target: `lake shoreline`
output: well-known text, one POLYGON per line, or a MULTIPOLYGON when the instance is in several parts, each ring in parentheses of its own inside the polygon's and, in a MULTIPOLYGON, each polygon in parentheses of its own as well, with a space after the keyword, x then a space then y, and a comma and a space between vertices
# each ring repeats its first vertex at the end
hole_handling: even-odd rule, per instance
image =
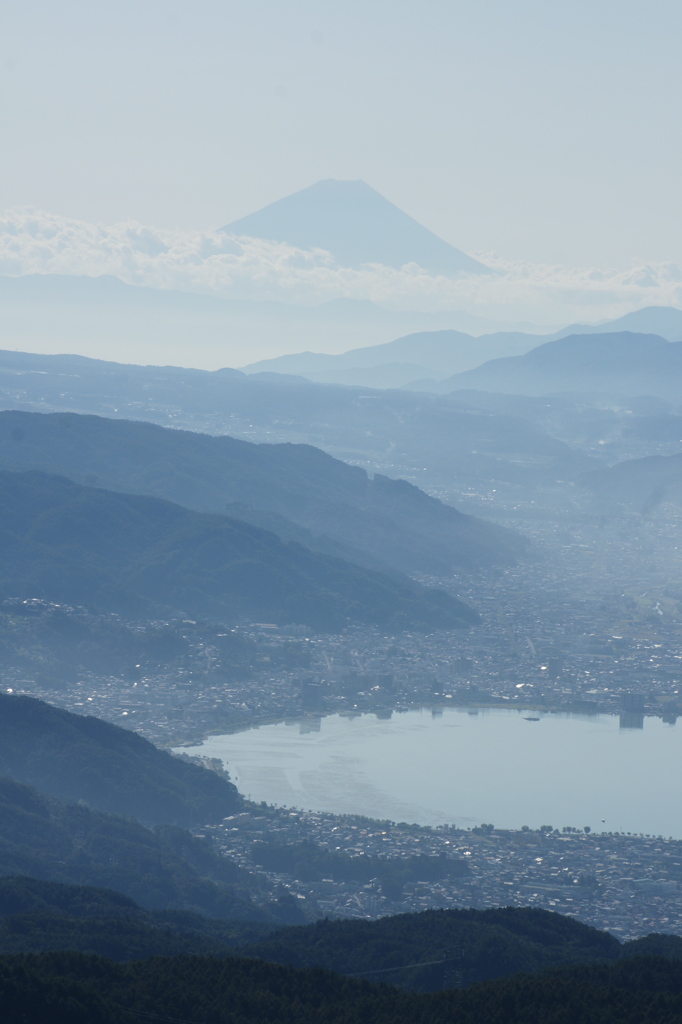
POLYGON ((515 830, 524 822, 533 830, 556 817, 598 830, 605 822, 618 832, 632 831, 671 835, 679 831, 673 795, 663 780, 677 775, 669 766, 682 768, 682 733, 653 715, 635 725, 623 715, 478 704, 474 705, 429 705, 396 713, 359 712, 301 716, 208 736, 199 744, 174 747, 176 753, 215 760, 224 765, 243 796, 252 801, 337 814, 358 813, 375 820, 388 817, 434 827, 445 823, 465 827, 493 821, 501 828, 515 830))
MULTIPOLYGON (((373 714, 380 718, 385 715, 404 714, 415 711, 455 709, 469 711, 492 709, 534 713, 541 715, 564 714, 593 718, 602 715, 616 716, 625 712, 618 712, 608 705, 586 708, 570 702, 553 704, 524 702, 523 704, 504 699, 487 701, 483 699, 468 703, 454 701, 429 703, 422 701, 406 704, 358 707, 351 710, 345 709, 304 710, 300 715, 275 715, 254 713, 252 718, 232 723, 226 723, 214 728, 188 732, 181 738, 174 736, 161 745, 166 749, 177 749, 185 747, 192 747, 216 735, 232 735, 279 723, 320 719, 336 715, 351 718, 367 714, 373 714)), ((656 713, 646 710, 641 712, 641 718, 665 721, 665 712, 656 713)))

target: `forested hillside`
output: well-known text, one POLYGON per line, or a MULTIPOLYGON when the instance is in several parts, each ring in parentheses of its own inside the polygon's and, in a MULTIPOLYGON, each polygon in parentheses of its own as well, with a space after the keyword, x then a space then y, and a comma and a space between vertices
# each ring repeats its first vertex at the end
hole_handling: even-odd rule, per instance
MULTIPOLYGON (((94 673, 101 677, 114 677, 132 684, 143 675, 180 670, 197 659, 193 653, 201 643, 210 643, 215 652, 221 678, 228 682, 236 678, 249 679, 258 666, 258 650, 256 642, 242 632, 227 630, 220 623, 176 621, 171 622, 124 619, 114 614, 93 614, 82 608, 57 605, 37 600, 26 601, 14 598, 0 603, 0 665, 7 674, 14 672, 22 678, 54 690, 71 684, 75 678, 86 673, 94 673)), ((303 645, 292 644, 281 655, 271 652, 271 663, 274 668, 308 667, 309 659, 303 645)))
POLYGON ((675 1024, 682 1014, 682 962, 646 957, 610 965, 580 965, 537 976, 522 975, 469 988, 431 994, 416 994, 342 977, 317 969, 299 970, 254 960, 197 957, 159 958, 123 964, 73 953, 0 958, 0 996, 5 1024, 22 1024, 46 1020, 53 1024, 125 1024, 132 1019, 168 1020, 188 1024, 244 1024, 280 1022, 287 1024, 354 1024, 363 1021, 379 1024, 564 1024, 675 1024))
POLYGON ((0 472, 0 597, 35 597, 139 615, 180 613, 234 621, 298 622, 319 629, 339 629, 355 621, 393 628, 449 628, 477 623, 477 613, 443 591, 425 589, 406 577, 396 578, 311 552, 295 544, 287 544, 269 532, 225 516, 197 513, 159 499, 116 493, 78 485, 66 479, 35 472, 22 473, 0 472))
POLYGON ((0 777, 0 876, 26 875, 45 880, 113 889, 130 897, 149 909, 186 909, 216 917, 250 920, 273 920, 269 915, 250 904, 248 893, 249 875, 227 858, 215 854, 207 843, 178 828, 163 825, 150 830, 132 819, 103 814, 79 804, 64 804, 5 777, 0 777))
POLYGON ((385 917, 375 921, 325 921, 276 933, 244 951, 265 959, 298 967, 315 966, 421 991, 431 991, 455 985, 464 986, 521 972, 537 972, 551 967, 586 961, 618 959, 621 947, 614 937, 570 918, 536 909, 500 908, 492 910, 436 910, 385 917))
POLYGON ((501 908, 487 911, 469 910, 431 911, 387 917, 377 921, 326 920, 300 927, 277 928, 276 918, 294 917, 294 909, 287 900, 268 905, 266 913, 217 919, 182 910, 146 909, 114 890, 52 882, 23 876, 0 878, 0 954, 70 950, 101 955, 122 962, 150 956, 203 955, 240 955, 298 968, 314 967, 422 993, 464 987, 524 973, 537 975, 552 969, 584 963, 606 963, 650 956, 682 961, 682 941, 678 936, 655 934, 622 944, 611 935, 555 913, 529 908, 501 908))
POLYGON ((211 771, 162 751, 140 735, 97 718, 74 714, 33 698, 0 693, 0 773, 64 801, 78 802, 97 810, 136 818, 149 824, 176 824, 185 826, 219 820, 239 808, 242 802, 235 785, 211 771))
MULTIPOLYGON (((264 913, 261 921, 252 911, 248 920, 210 918, 184 910, 149 910, 114 890, 46 881, 25 876, 0 877, 0 954, 65 950, 93 953, 122 961, 154 955, 170 956, 184 954, 226 955, 238 945, 261 937, 276 926, 273 919, 269 924, 264 913)), ((279 909, 283 920, 287 908, 283 905, 279 909)))
MULTIPOLYGON (((91 413, 120 420, 142 420, 163 426, 268 443, 275 441, 311 444, 345 462, 373 468, 388 477, 402 477, 430 490, 459 488, 462 484, 494 479, 527 486, 550 484, 599 467, 600 462, 578 445, 558 439, 553 421, 529 422, 523 416, 491 408, 484 413, 440 396, 398 390, 380 391, 369 388, 324 385, 280 374, 241 374, 233 369, 209 372, 171 367, 126 365, 73 356, 46 356, 0 350, 0 404, 14 416, 11 430, 25 431, 17 443, 11 433, 2 445, 7 468, 59 468, 13 461, 28 457, 15 450, 28 439, 21 412, 91 413)), ((512 535, 512 549, 501 550, 502 559, 518 556, 518 535, 512 535)), ((93 473, 88 444, 84 446, 82 473, 93 473)), ((358 547, 359 537, 352 537, 350 545, 358 547)))
POLYGON ((200 512, 225 512, 251 520, 291 538, 294 523, 326 552, 376 565, 377 560, 404 571, 448 572, 453 566, 482 566, 513 561, 524 549, 523 539, 513 532, 461 513, 408 483, 377 474, 371 479, 361 467, 349 465, 308 444, 255 444, 230 437, 167 429, 147 423, 70 414, 44 414, 9 411, 0 413, 0 466, 13 470, 35 469, 64 475, 80 483, 164 498, 200 512))

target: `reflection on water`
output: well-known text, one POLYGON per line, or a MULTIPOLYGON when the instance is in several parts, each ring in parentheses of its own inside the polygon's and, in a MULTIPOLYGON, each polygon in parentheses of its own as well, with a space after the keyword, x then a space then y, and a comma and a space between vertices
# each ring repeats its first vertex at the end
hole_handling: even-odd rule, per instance
POLYGON ((305 808, 430 824, 453 823, 464 827, 488 821, 501 828, 538 827, 543 824, 670 835, 682 838, 677 782, 682 764, 682 732, 669 723, 628 710, 620 716, 563 714, 449 707, 384 715, 368 714, 287 721, 235 734, 214 737, 187 752, 222 758, 241 792, 252 799, 305 808))
POLYGON ((321 717, 311 717, 302 720, 298 723, 299 731, 299 735, 306 735, 312 733, 317 733, 321 731, 321 724, 322 720, 321 717))

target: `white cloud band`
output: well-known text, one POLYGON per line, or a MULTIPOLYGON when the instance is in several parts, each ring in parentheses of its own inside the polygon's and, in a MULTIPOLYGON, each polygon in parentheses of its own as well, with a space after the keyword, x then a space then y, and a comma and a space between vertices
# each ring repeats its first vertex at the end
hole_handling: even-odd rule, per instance
POLYGON ((197 232, 151 228, 130 222, 108 226, 92 224, 31 209, 10 210, 0 218, 0 274, 15 276, 30 274, 113 275, 128 283, 158 288, 202 292, 231 298, 276 299, 291 302, 315 303, 341 297, 365 299, 400 309, 461 309, 499 319, 529 319, 548 322, 610 318, 647 305, 682 306, 682 268, 672 263, 647 264, 625 270, 580 269, 506 261, 493 254, 473 254, 499 272, 494 275, 464 275, 455 279, 429 275, 414 264, 397 269, 373 264, 359 270, 337 266, 331 255, 320 250, 304 251, 285 244, 231 236, 215 231, 197 232))

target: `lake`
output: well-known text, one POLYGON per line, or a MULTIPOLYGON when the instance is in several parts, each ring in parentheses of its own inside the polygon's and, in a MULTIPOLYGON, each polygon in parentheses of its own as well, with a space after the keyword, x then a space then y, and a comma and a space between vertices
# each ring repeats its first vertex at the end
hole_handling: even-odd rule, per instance
POLYGON ((636 720, 607 715, 580 715, 495 709, 448 708, 410 711, 382 719, 371 713, 353 717, 337 715, 266 725, 239 733, 212 737, 184 752, 222 759, 241 793, 253 800, 295 807, 433 825, 445 823, 465 827, 487 822, 500 828, 590 826, 595 831, 631 831, 682 838, 682 812, 678 789, 682 770, 682 728, 648 717, 638 729, 636 720))

